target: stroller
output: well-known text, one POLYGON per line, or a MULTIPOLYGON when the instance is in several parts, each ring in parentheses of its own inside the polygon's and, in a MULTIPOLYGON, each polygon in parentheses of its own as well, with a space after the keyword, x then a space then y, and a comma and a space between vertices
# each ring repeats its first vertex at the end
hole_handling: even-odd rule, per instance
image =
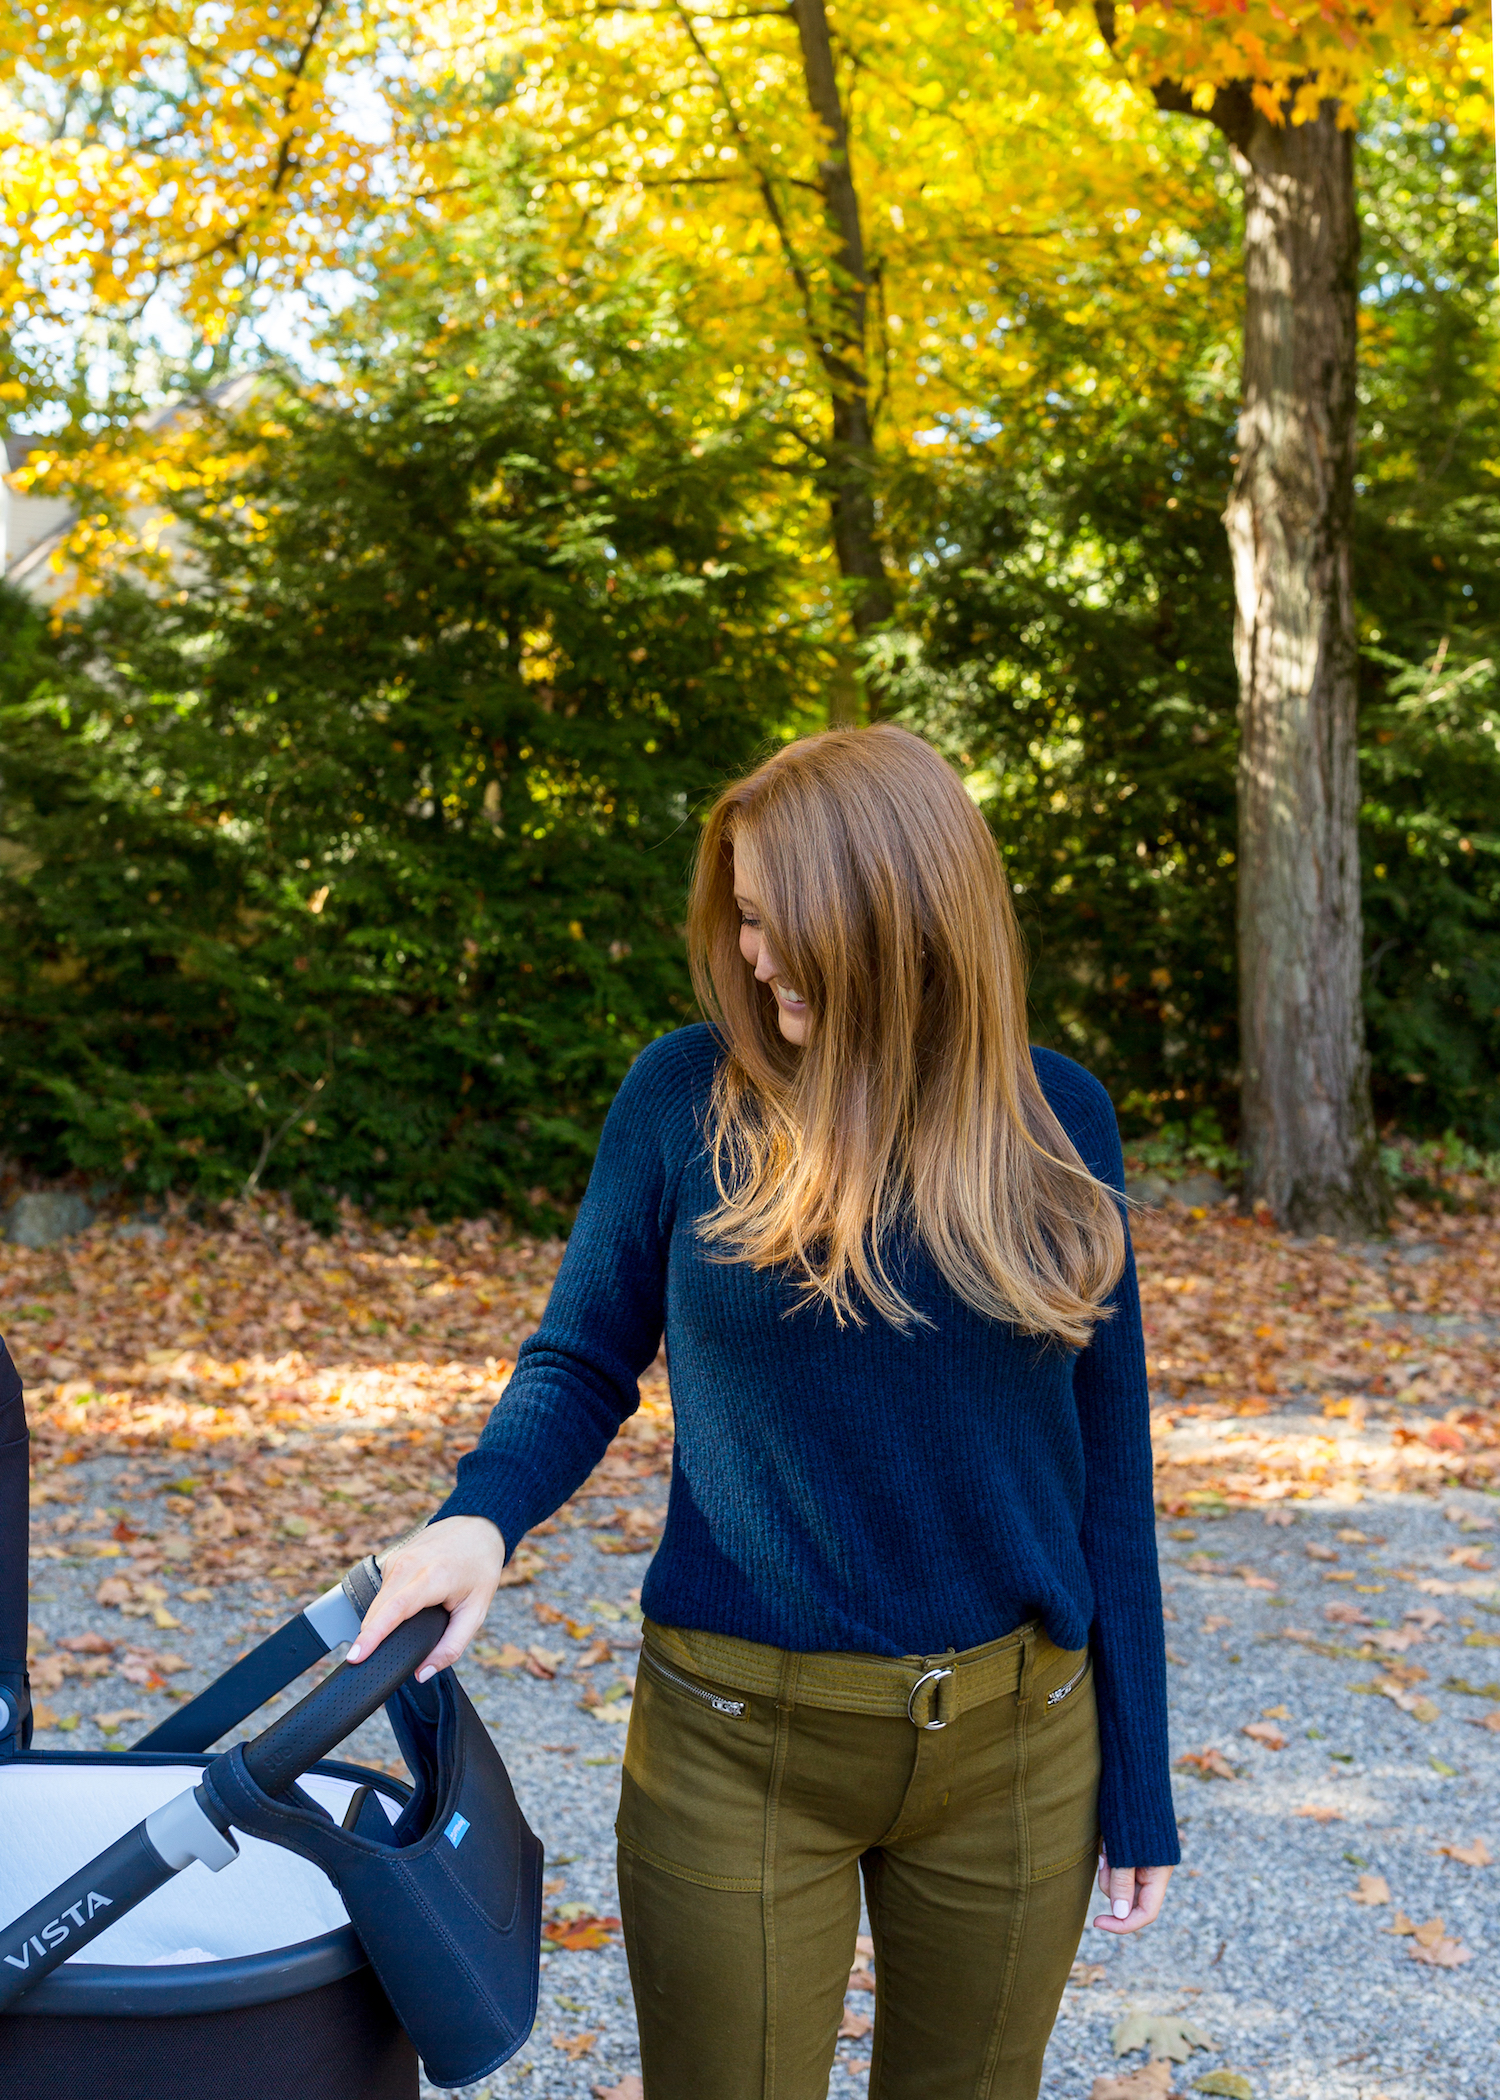
POLYGON ((522 2047, 534 2023, 539 1973, 542 1848, 523 1818, 497 1750, 451 1669, 417 1687, 411 1674, 441 1635, 447 1616, 435 1606, 405 1622, 358 1667, 340 1666, 256 1739, 214 1756, 208 1747, 356 1631, 381 1578, 370 1558, 125 1753, 35 1751, 27 1686, 28 1444, 20 1380, 0 1340, 0 2032, 12 2100, 83 2091, 96 2100, 417 2100, 419 2054, 433 2083, 461 2087, 489 2074, 522 2047), (383 1703, 415 1784, 328 1755, 383 1703))

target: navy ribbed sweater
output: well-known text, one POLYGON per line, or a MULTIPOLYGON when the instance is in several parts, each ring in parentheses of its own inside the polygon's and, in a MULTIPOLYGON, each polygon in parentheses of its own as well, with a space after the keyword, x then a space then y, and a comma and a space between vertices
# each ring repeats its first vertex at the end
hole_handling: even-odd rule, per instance
MULTIPOLYGON (((841 1330, 823 1307, 793 1311, 795 1289, 776 1274, 707 1260, 694 1223, 716 1201, 702 1131, 719 1044, 702 1024, 653 1041, 633 1064, 609 1113, 594 1168, 545 1314, 439 1515, 478 1514, 496 1523, 510 1551, 585 1480, 638 1402, 637 1382, 665 1337, 677 1434, 665 1531, 643 1587, 643 1610, 656 1621, 798 1650, 925 1656, 986 1643, 1037 1617, 1062 1648, 1092 1644, 1102 1743, 1101 1824, 1112 1865, 1170 1864, 1180 1858, 1167 1758, 1164 1640, 1155 1547, 1147 1382, 1134 1261, 1113 1293, 1115 1311, 1078 1355, 982 1317, 957 1298, 918 1245, 897 1253, 891 1271, 932 1324, 900 1334, 876 1314, 841 1330)), ((1043 1091, 1088 1167, 1114 1188, 1122 1188, 1122 1148, 1106 1091, 1073 1061, 1040 1049, 1032 1053, 1043 1091)))

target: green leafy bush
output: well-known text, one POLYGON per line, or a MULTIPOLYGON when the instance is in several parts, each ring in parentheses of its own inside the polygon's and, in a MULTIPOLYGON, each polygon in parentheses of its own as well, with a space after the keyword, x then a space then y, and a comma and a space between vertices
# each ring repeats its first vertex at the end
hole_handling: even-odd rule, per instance
POLYGON ((699 806, 798 707, 801 657, 772 543, 746 516, 759 466, 753 441, 732 429, 706 445, 673 414, 681 351, 644 343, 624 313, 440 334, 438 349, 370 359, 353 408, 266 386, 252 416, 250 465, 216 496, 183 497, 193 581, 176 594, 119 587, 52 635, 13 593, 0 607, 0 1095, 10 1147, 29 1165, 223 1197, 257 1174, 317 1213, 344 1192, 377 1209, 530 1210, 577 1196, 608 1100, 638 1046, 692 1011, 677 924, 699 806))

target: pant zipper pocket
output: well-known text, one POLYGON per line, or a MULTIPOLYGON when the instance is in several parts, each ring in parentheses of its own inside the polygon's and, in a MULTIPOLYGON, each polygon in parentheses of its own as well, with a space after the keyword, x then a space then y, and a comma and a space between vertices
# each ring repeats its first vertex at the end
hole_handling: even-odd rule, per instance
POLYGON ((687 1693, 720 1714, 732 1718, 743 1717, 746 1711, 746 1702, 714 1692, 692 1681, 658 1659, 650 1650, 642 1648, 642 1661, 657 1675, 677 1689, 687 1693))
POLYGON ((1088 1667, 1088 1657, 1066 1684, 1050 1692, 1046 1698, 1046 1706, 1051 1707, 1061 1702, 1080 1682, 1088 1667))

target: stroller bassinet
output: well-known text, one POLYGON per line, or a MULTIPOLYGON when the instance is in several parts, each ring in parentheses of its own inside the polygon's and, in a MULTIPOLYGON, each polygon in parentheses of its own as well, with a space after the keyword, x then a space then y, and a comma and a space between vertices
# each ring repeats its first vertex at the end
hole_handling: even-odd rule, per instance
MULTIPOLYGON (((388 1707, 417 1786, 328 1757, 264 1794, 243 1749, 216 1759, 206 1746, 351 1632, 379 1577, 369 1562, 330 1597, 295 1619, 130 1752, 97 1755, 32 1749, 26 1684, 27 1442, 20 1382, 0 1340, 0 1936, 83 1867, 166 1805, 197 1787, 239 1855, 223 1875, 195 1861, 103 1928, 90 1917, 91 1940, 0 2012, 8 2092, 23 2100, 79 2089, 104 2100, 416 2100, 418 2044, 434 2079, 456 2086, 486 2074, 524 2042, 534 2016, 542 1851, 520 1816, 499 1759, 451 1672, 393 1695, 388 1707), (479 1841, 459 1849, 472 1819, 479 1841)), ((76 1903, 30 1940, 7 1939, 6 1962, 20 1970, 83 1916, 76 1903)), ((331 1678, 296 1711, 340 1703, 331 1678)), ((320 1738, 332 1744, 351 1726, 346 1712, 320 1738)), ((346 1693, 360 1693, 359 1671, 344 1671, 346 1693)))

